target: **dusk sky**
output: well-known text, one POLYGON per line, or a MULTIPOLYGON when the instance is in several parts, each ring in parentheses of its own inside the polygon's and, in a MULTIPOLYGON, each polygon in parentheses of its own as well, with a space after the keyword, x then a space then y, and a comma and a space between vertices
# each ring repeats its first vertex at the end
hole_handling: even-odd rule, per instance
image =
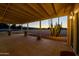
MULTIPOLYGON (((67 16, 61 16, 63 17, 59 17, 59 23, 60 25, 62 21, 62 26, 63 28, 67 28, 67 16)), ((42 28, 48 28, 50 24, 48 23, 50 23, 50 19, 45 19, 47 20, 43 20, 41 24, 42 26, 42 28)), ((34 27, 39 28, 39 21, 34 22, 30 23, 29 22, 29 27, 34 27)), ((58 21, 58 18, 52 18, 53 25, 55 26, 58 21)), ((27 27, 27 24, 23 24, 24 27, 27 27)))

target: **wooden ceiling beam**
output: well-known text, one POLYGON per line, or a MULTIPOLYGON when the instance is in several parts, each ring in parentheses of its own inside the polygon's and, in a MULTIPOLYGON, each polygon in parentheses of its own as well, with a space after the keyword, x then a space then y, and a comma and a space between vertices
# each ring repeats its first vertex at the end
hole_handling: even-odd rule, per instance
MULTIPOLYGON (((62 16, 59 14, 64 14, 62 15, 63 17, 66 12, 67 8, 69 5, 70 4, 63 4, 63 6, 59 9, 57 13, 58 13, 58 16, 62 16)), ((66 15, 67 15, 67 14, 66 13, 66 15)))
POLYGON ((5 20, 4 22, 8 21, 6 19, 9 19, 10 22, 20 23, 19 24, 24 22, 25 23, 29 22, 30 20, 29 21, 25 19, 19 19, 19 18, 14 16, 12 17, 10 14, 11 17, 5 17, 5 20), (14 17, 16 18, 12 18, 14 17))
POLYGON ((24 18, 27 19, 27 17, 30 19, 35 19, 30 17, 20 14, 21 13, 16 13, 16 12, 12 10, 13 11, 9 10, 8 9, 7 15, 10 14, 16 15, 16 17, 19 16, 20 18, 24 18))
POLYGON ((36 9, 33 5, 34 4, 27 4, 31 9, 32 7, 32 11, 33 10, 37 13, 43 18, 45 18, 47 17, 43 15, 45 14, 41 14, 43 13, 39 11, 37 7, 36 9))
POLYGON ((54 14, 57 15, 56 9, 55 8, 54 3, 52 3, 53 11, 54 9, 54 14))
POLYGON ((50 15, 42 4, 37 4, 41 7, 39 8, 42 8, 48 16, 49 18, 50 16, 50 15))
POLYGON ((0 21, 3 22, 4 22, 4 19, 9 6, 9 5, 8 3, 5 7, 5 8, 2 15, 1 16, 0 21))
MULTIPOLYGON (((8 15, 10 11, 11 15, 13 13, 14 15, 14 12, 16 16, 22 15, 20 16, 29 17, 26 15, 24 15, 20 13, 13 9, 12 9, 9 7, 7 11, 7 13, 8 15)), ((2 9, 2 6, 0 6, 0 9, 3 13, 5 11, 3 8, 3 12, 1 9, 2 9)), ((30 15, 29 18, 31 18, 30 15)))
POLYGON ((35 14, 33 10, 30 11, 30 8, 28 11, 27 7, 28 8, 30 7, 26 5, 25 7, 22 3, 22 5, 18 4, 16 6, 15 4, 15 9, 17 6, 17 10, 21 11, 20 12, 25 14, 26 13, 32 16, 37 18, 41 18, 36 12, 35 14), (27 9, 25 9, 25 8, 26 8, 27 9), (32 11, 33 11, 33 12, 32 13, 32 11))
POLYGON ((11 10, 14 11, 18 14, 20 14, 24 16, 24 17, 28 16, 26 17, 33 18, 33 16, 28 14, 27 12, 26 14, 14 9, 11 10))
POLYGON ((70 7, 69 14, 74 11, 75 7, 75 4, 71 4, 70 7))
POLYGON ((8 10, 5 11, 5 7, 6 9, 7 4, 0 4, 0 13, 1 11, 0 16, 5 16, 5 17, 4 21, 2 20, 4 22, 10 22, 21 23, 25 23, 35 21, 47 19, 55 17, 53 16, 55 15, 62 16, 63 15, 67 15, 69 11, 70 12, 73 11, 75 7, 74 8, 75 4, 49 4, 51 3, 47 4, 42 3, 40 4, 33 4, 35 5, 31 4, 10 4, 10 7, 9 5, 8 10), (4 10, 5 12, 4 14, 4 10))

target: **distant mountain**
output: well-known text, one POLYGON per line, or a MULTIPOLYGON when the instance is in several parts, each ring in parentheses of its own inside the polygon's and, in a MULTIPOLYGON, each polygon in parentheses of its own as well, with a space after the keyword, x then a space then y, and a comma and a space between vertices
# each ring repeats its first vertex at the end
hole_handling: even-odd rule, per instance
MULTIPOLYGON (((10 28, 13 30, 15 29, 16 30, 20 30, 21 28, 22 27, 23 29, 27 29, 27 27, 18 26, 15 25, 17 24, 12 24, 10 28)), ((9 25, 8 24, 0 23, 0 29, 8 29, 9 27, 9 25)), ((28 26, 29 31, 30 29, 34 29, 39 30, 40 28, 29 27, 28 26)), ((40 29, 46 30, 51 28, 42 28, 40 29)), ((67 28, 62 28, 62 30, 67 30, 67 28)))
POLYGON ((62 28, 62 30, 67 30, 67 28, 62 28))

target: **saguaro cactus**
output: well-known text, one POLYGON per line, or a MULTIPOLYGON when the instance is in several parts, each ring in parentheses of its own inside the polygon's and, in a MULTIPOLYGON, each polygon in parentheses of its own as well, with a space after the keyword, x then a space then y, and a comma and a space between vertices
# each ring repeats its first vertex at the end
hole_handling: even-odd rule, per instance
POLYGON ((55 36, 59 36, 61 29, 62 28, 60 24, 59 24, 55 26, 54 29, 54 34, 55 36))

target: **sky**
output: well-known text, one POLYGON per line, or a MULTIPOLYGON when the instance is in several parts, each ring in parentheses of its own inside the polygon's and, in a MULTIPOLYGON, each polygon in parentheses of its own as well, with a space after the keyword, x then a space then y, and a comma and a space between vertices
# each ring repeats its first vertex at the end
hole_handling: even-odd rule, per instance
MULTIPOLYGON (((63 23, 62 24, 62 27, 65 28, 67 28, 67 16, 61 16, 63 17, 59 17, 59 24, 63 23)), ((47 19, 42 21, 41 22, 41 27, 44 28, 48 28, 50 24, 51 19, 47 19)), ((29 23, 29 27, 32 27, 39 28, 39 21, 35 21, 37 22, 33 22, 29 23)), ((52 22, 54 27, 56 24, 57 22, 58 24, 58 18, 52 18, 52 22)), ((27 27, 27 24, 23 24, 24 27, 27 27)))

